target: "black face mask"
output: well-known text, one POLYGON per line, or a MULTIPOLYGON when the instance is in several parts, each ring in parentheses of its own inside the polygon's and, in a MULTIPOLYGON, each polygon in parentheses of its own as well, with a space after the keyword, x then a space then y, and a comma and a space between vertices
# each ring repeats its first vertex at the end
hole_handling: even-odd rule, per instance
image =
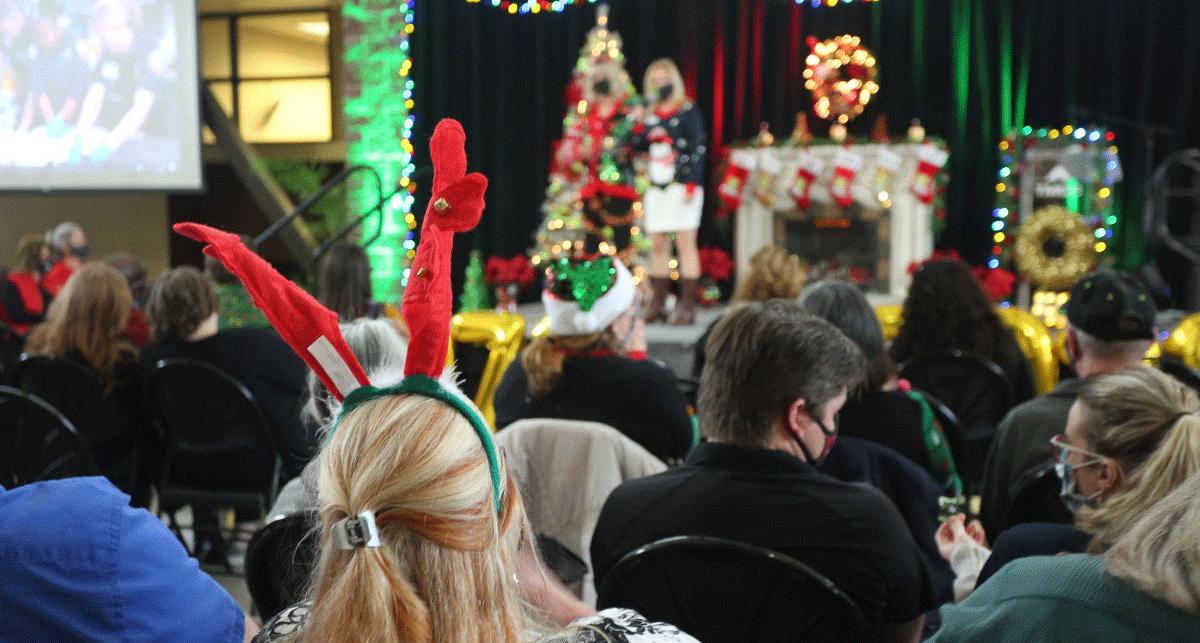
POLYGON ((674 92, 674 85, 665 85, 657 88, 658 101, 665 101, 671 98, 674 92))
POLYGON ((594 92, 599 95, 607 95, 610 93, 612 88, 611 83, 608 79, 603 79, 595 82, 593 85, 594 92))
POLYGON ((801 439, 793 434, 792 436, 804 455, 807 462, 815 466, 820 464, 827 456, 835 444, 840 416, 840 414, 835 417, 834 429, 832 431, 827 428, 820 419, 813 417, 814 421, 825 436, 825 440, 821 454, 815 458, 801 439))

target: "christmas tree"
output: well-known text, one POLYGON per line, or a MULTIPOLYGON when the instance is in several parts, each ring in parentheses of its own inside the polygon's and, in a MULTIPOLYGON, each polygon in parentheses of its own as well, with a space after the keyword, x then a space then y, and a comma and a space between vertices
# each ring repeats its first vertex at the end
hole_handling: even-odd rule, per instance
POLYGON ((630 247, 636 251, 647 245, 633 220, 640 209, 634 171, 628 157, 628 143, 634 123, 632 112, 641 101, 625 69, 621 37, 608 29, 608 7, 600 4, 597 10, 597 24, 590 30, 576 63, 572 79, 565 92, 568 107, 563 120, 563 136, 555 145, 543 208, 544 220, 535 237, 535 244, 529 253, 534 264, 538 265, 557 257, 599 252, 611 255, 630 247), (606 105, 595 98, 599 93, 609 98, 606 105))
POLYGON ((460 297, 460 307, 459 312, 465 312, 490 309, 489 292, 484 276, 484 267, 479 250, 473 250, 465 274, 465 280, 462 293, 460 297))

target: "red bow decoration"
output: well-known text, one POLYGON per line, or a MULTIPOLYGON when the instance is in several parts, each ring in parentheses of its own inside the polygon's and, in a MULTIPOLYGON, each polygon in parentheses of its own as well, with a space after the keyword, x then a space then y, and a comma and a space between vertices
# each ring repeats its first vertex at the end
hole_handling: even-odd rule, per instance
POLYGON ((472 229, 479 221, 483 210, 487 179, 480 173, 466 174, 465 132, 459 122, 444 118, 436 127, 430 142, 431 159, 434 167, 433 191, 422 222, 421 239, 412 265, 403 303, 403 316, 410 330, 411 336, 405 367, 405 375, 421 374, 437 379, 444 369, 448 345, 453 303, 450 268, 454 233, 472 229))
POLYGON ((485 280, 489 285, 498 286, 513 284, 524 287, 532 283, 535 277, 535 271, 528 257, 524 255, 517 255, 509 259, 494 257, 489 258, 485 265, 485 280))

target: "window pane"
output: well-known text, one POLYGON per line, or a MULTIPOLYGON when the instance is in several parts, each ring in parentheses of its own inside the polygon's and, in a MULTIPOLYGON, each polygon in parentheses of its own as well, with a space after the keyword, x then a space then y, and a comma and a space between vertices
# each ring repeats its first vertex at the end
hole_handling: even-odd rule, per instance
MULTIPOLYGON (((233 92, 232 83, 227 81, 215 81, 207 83, 218 103, 219 103, 226 115, 232 117, 233 109, 233 92)), ((203 142, 212 144, 216 142, 215 136, 206 124, 203 129, 203 142)))
POLYGON ((200 48, 202 77, 206 79, 215 78, 230 78, 232 74, 232 57, 228 18, 210 18, 200 20, 200 48))
POLYGON ((240 17, 237 22, 238 36, 238 69, 240 78, 252 78, 318 76, 329 74, 329 55, 328 51, 329 29, 328 13, 310 13, 240 17))
POLYGON ((295 80, 242 81, 238 87, 240 131, 245 141, 257 143, 306 142, 322 142, 332 140, 331 99, 331 85, 329 79, 300 79, 295 80))

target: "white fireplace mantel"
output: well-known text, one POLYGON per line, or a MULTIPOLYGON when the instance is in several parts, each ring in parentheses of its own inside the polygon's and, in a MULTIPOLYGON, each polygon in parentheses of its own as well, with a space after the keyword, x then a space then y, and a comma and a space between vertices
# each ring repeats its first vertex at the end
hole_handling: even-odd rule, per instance
MULTIPOLYGON (((932 219, 933 207, 921 202, 909 189, 916 174, 919 153, 929 144, 866 144, 848 146, 850 150, 862 156, 864 161, 851 187, 855 201, 869 207, 881 208, 880 196, 875 185, 877 160, 882 150, 889 150, 900 157, 901 162, 891 179, 891 188, 888 192, 891 239, 888 290, 871 299, 894 302, 902 300, 911 281, 907 266, 929 256, 933 248, 932 219)), ((828 188, 834 172, 834 157, 843 146, 828 144, 807 147, 735 148, 736 151, 754 155, 754 168, 746 182, 746 188, 735 222, 735 260, 739 276, 744 275, 752 255, 761 248, 774 243, 775 215, 796 211, 797 207, 789 191, 793 186, 803 151, 807 150, 824 161, 824 168, 814 181, 810 194, 813 204, 834 203, 828 188), (769 207, 756 194, 765 167, 777 169, 777 175, 770 187, 769 207)))

